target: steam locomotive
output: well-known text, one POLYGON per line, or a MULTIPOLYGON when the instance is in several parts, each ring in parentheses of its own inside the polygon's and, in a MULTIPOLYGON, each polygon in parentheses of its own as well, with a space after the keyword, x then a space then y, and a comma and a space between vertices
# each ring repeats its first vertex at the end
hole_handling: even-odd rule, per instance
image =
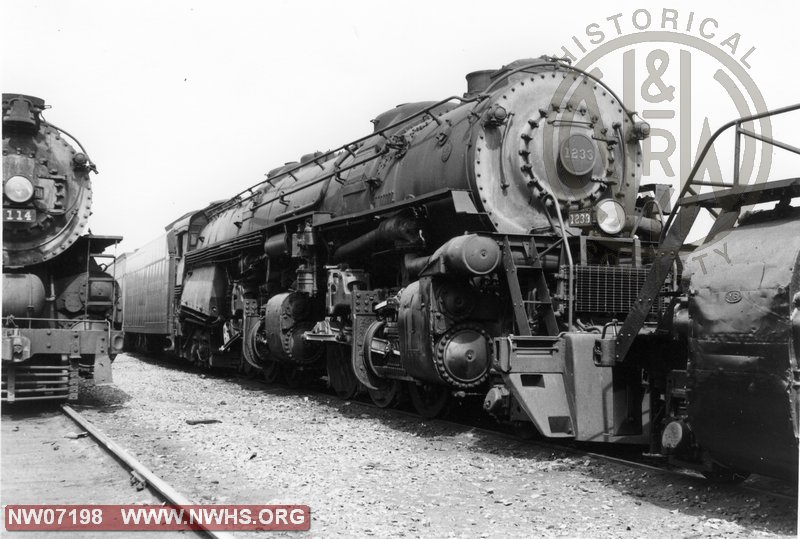
POLYGON ((111 360, 122 348, 122 334, 115 324, 118 290, 113 276, 103 271, 97 260, 106 248, 119 242, 122 237, 85 234, 92 200, 90 173, 97 169, 76 139, 43 118, 44 99, 18 94, 2 94, 3 153, 2 400, 10 402, 28 400, 73 400, 78 398, 78 377, 93 377, 96 382, 111 381, 111 360), (64 137, 72 139, 81 149, 76 150, 64 137))
MULTIPOLYGON (((581 441, 649 445, 654 454, 668 446, 673 456, 708 464, 710 458, 688 434, 676 443, 672 421, 691 431, 677 373, 692 373, 686 335, 677 334, 674 321, 682 294, 677 247, 665 250, 662 234, 675 243, 664 224, 673 211, 670 186, 641 184, 641 142, 650 132, 603 82, 558 58, 542 57, 467 75, 467 93, 439 101, 404 104, 376 116, 372 133, 327 152, 314 152, 268 172, 265 179, 228 200, 188 213, 166 227, 166 234, 126 257, 122 281, 126 340, 153 350, 165 348, 204 367, 231 365, 294 385, 323 371, 336 394, 348 399, 364 389, 379 407, 395 406, 406 394, 422 417, 440 416, 457 400, 480 399, 485 410, 499 420, 547 437, 581 441)), ((729 470, 715 460, 720 476, 729 470)))

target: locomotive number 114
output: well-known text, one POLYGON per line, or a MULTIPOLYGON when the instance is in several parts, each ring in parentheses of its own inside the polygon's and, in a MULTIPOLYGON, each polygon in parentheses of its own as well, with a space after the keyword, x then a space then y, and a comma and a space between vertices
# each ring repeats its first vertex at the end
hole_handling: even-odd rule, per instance
POLYGON ((20 222, 32 222, 36 219, 35 210, 10 208, 3 208, 3 221, 20 222))

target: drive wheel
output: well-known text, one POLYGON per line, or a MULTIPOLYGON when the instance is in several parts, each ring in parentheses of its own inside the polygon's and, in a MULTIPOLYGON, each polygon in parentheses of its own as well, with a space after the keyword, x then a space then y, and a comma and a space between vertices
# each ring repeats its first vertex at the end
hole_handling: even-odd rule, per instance
POLYGON ((349 400, 356 396, 359 391, 359 382, 353 370, 351 362, 347 356, 347 348, 340 345, 329 345, 327 353, 327 369, 329 384, 339 398, 345 400, 349 400))
POLYGON ((281 373, 280 363, 272 361, 266 361, 262 366, 262 375, 264 379, 267 383, 275 383, 278 379, 281 373))
POLYGON ((243 376, 247 378, 253 378, 258 375, 261 369, 258 369, 245 360, 240 358, 240 362, 238 366, 237 372, 243 376))
POLYGON ((403 390, 403 382, 396 380, 387 380, 376 389, 367 388, 369 395, 374 404, 380 408, 389 408, 395 406, 401 401, 403 390))
POLYGON ((418 384, 414 382, 409 382, 408 384, 411 401, 414 408, 422 417, 430 419, 444 416, 447 412, 451 397, 450 388, 446 386, 427 384, 418 384))
POLYGON ((287 386, 292 389, 297 389, 303 387, 305 380, 305 372, 299 368, 291 365, 286 365, 281 367, 281 370, 287 386))

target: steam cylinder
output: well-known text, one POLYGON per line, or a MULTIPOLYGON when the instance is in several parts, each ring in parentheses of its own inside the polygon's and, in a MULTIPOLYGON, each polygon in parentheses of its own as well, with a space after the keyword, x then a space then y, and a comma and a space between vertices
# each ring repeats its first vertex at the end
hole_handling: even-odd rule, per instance
POLYGON ((38 317, 42 314, 45 304, 45 288, 40 278, 32 274, 3 274, 2 297, 2 317, 12 316, 22 318, 29 317, 38 317))

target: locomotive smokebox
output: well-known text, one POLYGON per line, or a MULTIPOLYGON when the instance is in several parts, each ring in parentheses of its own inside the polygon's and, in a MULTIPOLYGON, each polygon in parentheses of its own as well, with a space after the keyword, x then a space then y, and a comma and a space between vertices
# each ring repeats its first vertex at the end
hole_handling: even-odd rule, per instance
POLYGON ((38 317, 43 312, 45 301, 45 288, 40 278, 32 274, 3 274, 2 317, 12 316, 21 318, 30 317, 38 317))

